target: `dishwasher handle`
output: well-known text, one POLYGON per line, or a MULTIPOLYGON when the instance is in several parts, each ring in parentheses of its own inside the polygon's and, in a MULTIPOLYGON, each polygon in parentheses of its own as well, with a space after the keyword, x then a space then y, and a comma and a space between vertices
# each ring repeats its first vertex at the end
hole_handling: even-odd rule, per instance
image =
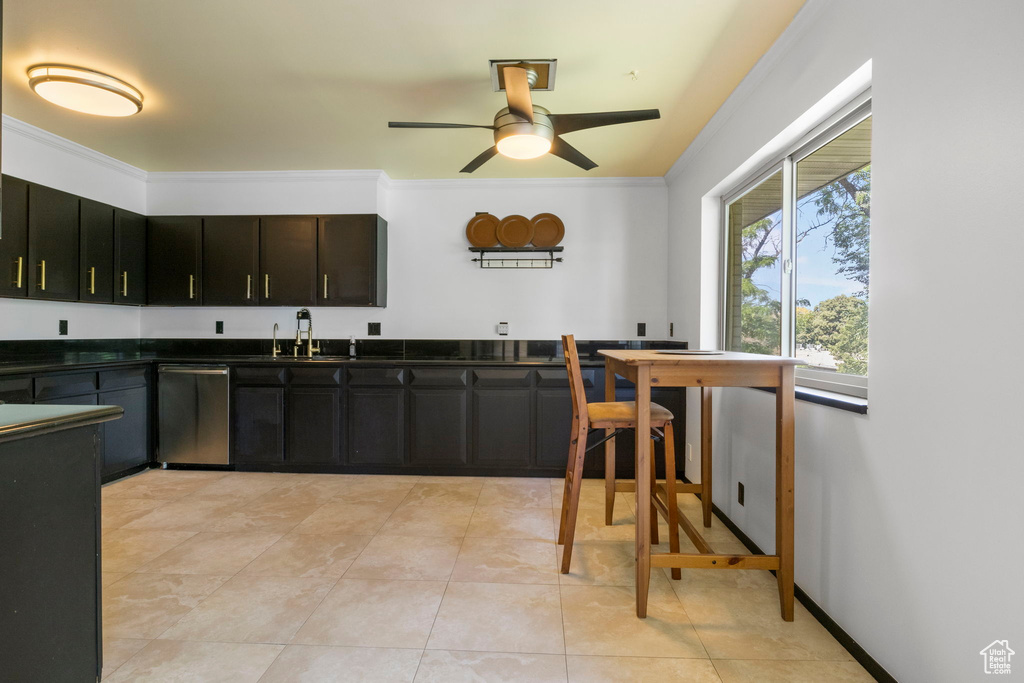
POLYGON ((211 367, 189 366, 160 366, 157 371, 162 374, 176 374, 199 375, 228 375, 230 370, 226 367, 211 367))

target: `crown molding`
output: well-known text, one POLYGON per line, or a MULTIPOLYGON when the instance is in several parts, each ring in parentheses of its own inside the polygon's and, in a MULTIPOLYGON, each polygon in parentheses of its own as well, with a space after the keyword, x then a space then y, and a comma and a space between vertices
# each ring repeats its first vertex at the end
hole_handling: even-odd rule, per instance
POLYGON ((622 187, 666 187, 665 177, 655 177, 608 177, 586 178, 491 178, 469 179, 389 179, 388 187, 394 189, 446 189, 450 190, 463 189, 520 188, 599 188, 622 187))
POLYGON ((255 171, 223 172, 152 172, 148 174, 148 183, 240 183, 263 182, 332 182, 362 180, 380 182, 385 173, 379 170, 308 170, 304 171, 255 171))
POLYGON ((667 184, 677 179, 730 119, 743 105, 766 77, 792 48, 796 42, 815 25, 816 21, 827 5, 824 0, 807 0, 782 34, 752 68, 672 166, 664 176, 667 184))
POLYGON ((137 180, 146 181, 149 174, 144 170, 66 139, 42 129, 31 125, 7 115, 2 115, 2 128, 5 136, 9 134, 19 135, 50 147, 111 169, 137 180))

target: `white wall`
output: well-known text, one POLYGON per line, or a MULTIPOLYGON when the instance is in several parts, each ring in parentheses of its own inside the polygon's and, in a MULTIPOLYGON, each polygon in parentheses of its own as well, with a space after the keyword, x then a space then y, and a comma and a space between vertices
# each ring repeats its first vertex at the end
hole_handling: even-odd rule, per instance
MULTIPOLYGON (((665 279, 666 188, 663 179, 388 181, 375 175, 351 178, 331 176, 267 180, 259 174, 232 174, 223 180, 216 175, 152 174, 149 214, 202 213, 345 213, 380 212, 389 220, 388 307, 384 309, 313 308, 316 334, 325 337, 366 337, 366 322, 381 321, 383 337, 468 339, 497 338, 495 324, 509 321, 511 339, 551 339, 570 331, 582 338, 635 339, 637 322, 647 322, 648 338, 667 337, 665 279), (542 212, 556 213, 566 224, 564 260, 549 270, 481 270, 466 247, 465 226, 477 211, 488 211, 500 217, 515 213, 529 217, 542 212)), ((294 307, 268 308, 146 308, 141 312, 142 337, 213 337, 216 320, 225 321, 225 337, 267 338, 275 321, 288 330, 294 325, 294 307)))
MULTIPOLYGON (((146 206, 146 175, 143 171, 7 116, 3 116, 2 172, 6 174, 60 189, 126 209, 144 213, 146 206)), ((69 338, 135 338, 139 335, 140 308, 131 307, 0 299, 0 339, 58 339, 58 320, 67 320, 69 324, 69 338)))
MULTIPOLYGON (((900 681, 962 681, 983 679, 979 650, 996 638, 1024 644, 1024 585, 1021 581, 1024 455, 1019 424, 1024 366, 1015 356, 1024 327, 1019 300, 1020 158, 1024 146, 1022 73, 1024 69, 1024 5, 1016 0, 905 2, 812 0, 680 161, 669 182, 669 316, 683 337, 713 345, 717 339, 718 223, 704 220, 717 209, 720 183, 869 60, 872 65, 873 124, 872 291, 870 331, 871 383, 867 417, 801 402, 797 407, 796 582, 900 681)), ((715 502, 766 551, 774 548, 773 397, 752 389, 717 391, 715 502), (736 481, 746 483, 746 506, 735 504, 736 481)), ((691 419, 688 438, 697 444, 699 424, 691 419)))

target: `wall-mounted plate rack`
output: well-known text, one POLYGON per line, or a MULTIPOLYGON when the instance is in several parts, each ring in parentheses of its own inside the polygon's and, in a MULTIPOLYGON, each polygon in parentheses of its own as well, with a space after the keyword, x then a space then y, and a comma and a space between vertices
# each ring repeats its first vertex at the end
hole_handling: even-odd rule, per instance
POLYGON ((552 247, 469 247, 470 251, 480 255, 471 261, 479 263, 481 268, 501 268, 505 269, 532 268, 552 268, 554 262, 563 262, 562 257, 555 257, 555 253, 561 253, 563 249, 562 245, 552 247), (509 257, 505 254, 525 254, 526 256, 509 257), (539 256, 543 253, 547 256, 539 256))

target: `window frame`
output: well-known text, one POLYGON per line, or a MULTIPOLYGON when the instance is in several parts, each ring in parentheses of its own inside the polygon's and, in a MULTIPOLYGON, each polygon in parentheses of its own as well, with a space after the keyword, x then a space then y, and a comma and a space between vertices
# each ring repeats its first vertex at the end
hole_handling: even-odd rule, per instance
MULTIPOLYGON (((872 115, 871 89, 868 88, 790 145, 733 186, 731 190, 720 197, 720 264, 722 276, 719 285, 719 340, 721 348, 726 349, 729 314, 727 292, 729 285, 729 242, 728 207, 781 169, 783 173, 781 219, 783 237, 780 257, 781 267, 780 297, 782 301, 780 345, 784 356, 795 356, 795 338, 796 239, 795 220, 796 192, 795 174, 798 163, 872 115)), ((866 399, 868 388, 868 377, 836 373, 797 367, 796 372, 796 385, 866 399)))

